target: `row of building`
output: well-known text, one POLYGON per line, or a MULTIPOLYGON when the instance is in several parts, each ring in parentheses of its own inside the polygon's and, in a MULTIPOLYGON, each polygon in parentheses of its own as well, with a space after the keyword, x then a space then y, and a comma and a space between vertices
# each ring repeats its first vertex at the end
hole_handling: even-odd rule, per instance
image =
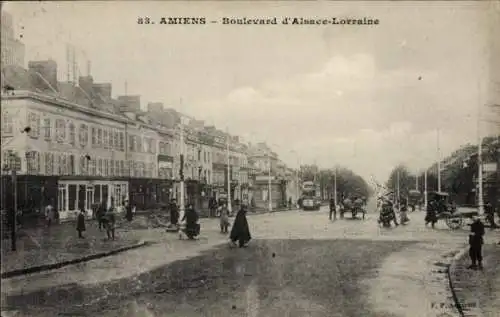
POLYGON ((270 162, 271 198, 274 209, 290 198, 294 200, 298 198, 298 180, 294 171, 288 168, 266 144, 246 144, 238 138, 196 119, 188 117, 171 108, 165 108, 162 103, 149 103, 146 111, 142 111, 140 96, 113 96, 111 83, 95 83, 90 75, 80 77, 77 83, 59 82, 57 78, 57 63, 51 60, 29 62, 28 69, 13 65, 2 67, 2 121, 1 125, 3 181, 2 191, 4 206, 13 200, 8 198, 12 193, 10 171, 17 168, 17 189, 18 205, 25 210, 38 210, 51 201, 56 205, 62 218, 70 217, 83 207, 90 212, 93 204, 102 202, 117 205, 128 199, 139 208, 155 208, 180 195, 180 153, 184 153, 184 173, 187 200, 202 209, 206 209, 209 198, 226 196, 229 186, 232 200, 242 200, 259 207, 268 207, 270 162), (180 141, 181 128, 184 132, 183 150, 180 141))

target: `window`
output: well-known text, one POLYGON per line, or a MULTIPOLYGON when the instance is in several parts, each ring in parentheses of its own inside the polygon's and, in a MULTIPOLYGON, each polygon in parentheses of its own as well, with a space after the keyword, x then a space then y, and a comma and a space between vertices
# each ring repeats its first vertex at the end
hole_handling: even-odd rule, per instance
POLYGON ((108 130, 106 129, 104 129, 103 132, 103 145, 105 149, 109 149, 110 147, 110 134, 108 130))
POLYGON ((115 176, 114 164, 114 160, 109 160, 109 176, 115 176))
POLYGON ((40 156, 39 152, 33 151, 27 153, 27 164, 28 174, 32 175, 36 175, 40 174, 40 156))
POLYGON ((109 166, 108 161, 107 159, 103 159, 103 176, 108 176, 109 174, 109 166))
POLYGON ((68 156, 67 157, 67 174, 71 175, 75 175, 75 159, 74 155, 70 155, 68 156))
POLYGON ((102 128, 98 128, 97 133, 97 146, 100 147, 103 145, 103 133, 102 128))
POLYGON ((88 126, 85 124, 81 124, 79 130, 79 142, 82 148, 87 146, 88 142, 88 126))
POLYGON ((151 139, 151 152, 152 154, 156 154, 157 152, 157 141, 155 139, 151 139))
POLYGON ((165 154, 165 143, 163 141, 159 141, 159 154, 165 154))
POLYGON ((114 161, 115 169, 115 176, 121 176, 120 161, 116 160, 114 161))
POLYGON ((136 141, 136 151, 140 153, 144 152, 143 151, 143 142, 142 137, 137 136, 135 137, 136 141))
POLYGON ((52 130, 51 123, 51 119, 49 118, 45 118, 44 121, 43 125, 44 131, 44 136, 45 140, 51 140, 51 134, 52 130))
POLYGON ((115 131, 113 135, 113 149, 116 150, 120 150, 119 143, 119 132, 117 131, 115 131))
POLYGON ((95 147, 97 146, 97 128, 93 127, 92 128, 92 146, 95 147))
POLYGON ((28 125, 31 129, 28 135, 33 138, 38 138, 40 133, 40 118, 38 114, 33 112, 30 112, 28 115, 28 125))
POLYGON ((119 149, 120 151, 124 151, 125 149, 124 138, 125 140, 124 133, 125 132, 120 132, 119 135, 119 149))
POLYGON ((95 176, 97 175, 96 170, 96 161, 95 159, 91 159, 88 163, 88 174, 91 176, 95 176))
POLYGON ((131 135, 129 137, 129 151, 132 151, 133 152, 135 148, 135 136, 131 135))
POLYGON ((76 141, 76 136, 75 127, 73 123, 71 121, 69 124, 69 143, 74 146, 76 141))
POLYGON ((1 127, 2 131, 2 135, 6 136, 13 135, 13 116, 7 111, 3 111, 2 116, 2 125, 1 127))
POLYGON ((44 154, 45 158, 45 174, 48 175, 53 175, 54 173, 54 155, 51 153, 46 153, 44 154))
POLYGON ((56 139, 58 143, 64 143, 66 139, 66 125, 64 119, 56 119, 56 139))
POLYGON ((98 159, 97 169, 96 173, 98 176, 102 176, 103 174, 103 161, 102 159, 98 159))
POLYGON ((83 175, 87 175, 88 173, 88 161, 85 155, 82 155, 80 158, 80 166, 79 164, 80 174, 83 175))

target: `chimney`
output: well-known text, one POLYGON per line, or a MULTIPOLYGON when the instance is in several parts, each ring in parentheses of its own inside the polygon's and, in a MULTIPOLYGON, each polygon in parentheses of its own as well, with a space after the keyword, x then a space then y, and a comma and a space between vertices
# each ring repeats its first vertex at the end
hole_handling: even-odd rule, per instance
POLYGON ((135 113, 140 112, 140 105, 141 107, 140 100, 140 95, 126 95, 124 96, 118 96, 118 100, 120 103, 120 111, 125 112, 133 112, 135 113))
POLYGON ((93 77, 91 76, 80 76, 78 81, 78 85, 90 96, 92 97, 93 95, 93 77))
POLYGON ((92 86, 95 93, 99 95, 101 97, 107 100, 112 99, 112 84, 110 83, 94 83, 92 86))
POLYGON ((43 61, 30 61, 28 64, 28 70, 35 75, 31 76, 32 85, 37 88, 43 91, 48 91, 52 92, 52 89, 58 90, 57 71, 57 63, 52 60, 47 60, 43 61), (48 83, 52 88, 50 88, 47 84, 48 83), (39 76, 42 75, 43 79, 39 76))

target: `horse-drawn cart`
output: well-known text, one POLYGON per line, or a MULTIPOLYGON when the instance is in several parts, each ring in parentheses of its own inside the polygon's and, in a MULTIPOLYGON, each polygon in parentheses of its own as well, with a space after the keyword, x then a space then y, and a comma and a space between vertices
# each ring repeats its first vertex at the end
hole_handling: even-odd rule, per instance
POLYGON ((469 220, 478 215, 478 210, 471 208, 458 210, 451 200, 449 194, 444 192, 429 192, 429 202, 434 202, 437 207, 437 211, 436 215, 438 221, 443 220, 449 228, 454 230, 462 228, 466 224, 466 220, 470 219, 469 220))

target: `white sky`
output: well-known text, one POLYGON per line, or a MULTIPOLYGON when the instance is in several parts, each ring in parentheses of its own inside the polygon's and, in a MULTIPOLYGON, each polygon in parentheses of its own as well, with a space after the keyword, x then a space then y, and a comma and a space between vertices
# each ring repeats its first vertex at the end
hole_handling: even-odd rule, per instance
MULTIPOLYGON (((350 2, 262 2, 258 4, 218 2, 111 2, 59 2, 7 3, 4 8, 11 13, 27 47, 27 60, 53 58, 58 62, 62 80, 65 72, 65 43, 69 41, 81 48, 79 58, 82 74, 86 73, 85 57, 92 61, 92 74, 97 82, 112 82, 114 95, 123 94, 126 80, 129 94, 141 94, 144 107, 149 101, 160 101, 179 110, 254 141, 267 140, 288 164, 316 163, 325 168, 339 163, 366 177, 372 174, 378 179, 386 179, 392 167, 403 162, 414 171, 430 164, 437 158, 436 128, 441 127, 441 144, 443 155, 468 142, 476 143, 478 105, 487 102, 487 66, 489 46, 485 44, 486 28, 485 2, 468 3, 464 1, 432 3, 422 2, 350 2), (176 26, 172 25, 136 25, 138 15, 158 18, 165 16, 207 17, 209 21, 227 17, 270 17, 295 16, 299 17, 364 16, 379 18, 379 26, 232 26, 216 24, 176 26)), ((494 128, 484 124, 481 130, 491 132, 494 128)))

